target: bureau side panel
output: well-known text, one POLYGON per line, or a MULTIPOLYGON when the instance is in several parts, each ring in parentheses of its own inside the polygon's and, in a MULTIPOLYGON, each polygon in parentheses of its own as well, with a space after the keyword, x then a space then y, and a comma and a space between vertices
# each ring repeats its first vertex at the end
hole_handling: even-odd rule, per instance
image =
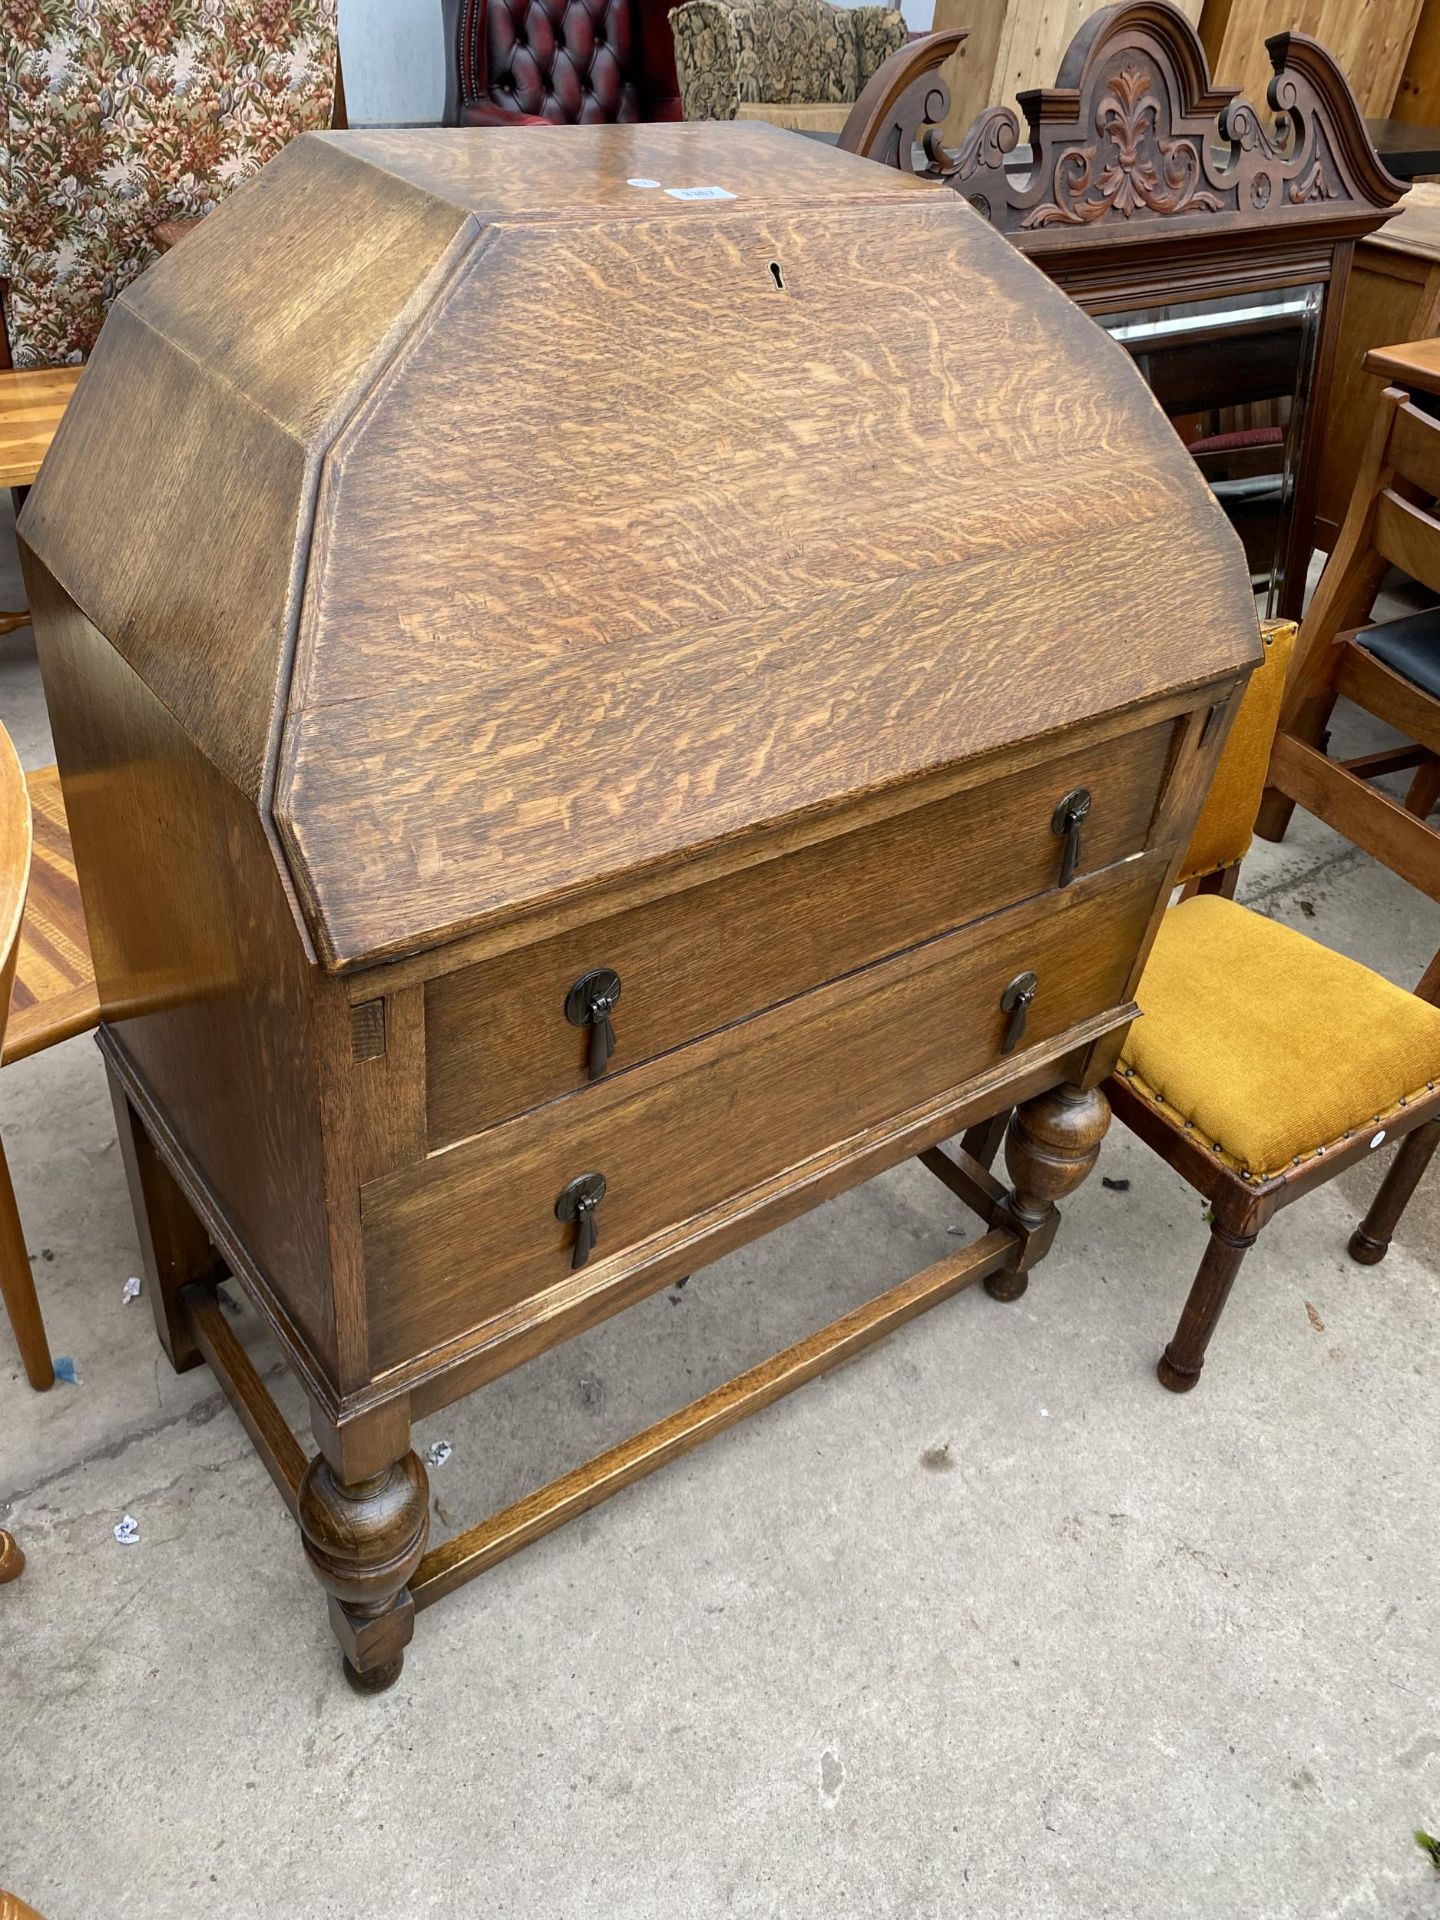
POLYGON ((26 568, 46 690, 104 1018, 148 1089, 220 1213, 257 1265, 283 1314, 319 1360, 333 1362, 319 1106, 312 1042, 313 965, 308 959, 259 817, 250 802, 200 754, 190 737, 32 555, 26 568))

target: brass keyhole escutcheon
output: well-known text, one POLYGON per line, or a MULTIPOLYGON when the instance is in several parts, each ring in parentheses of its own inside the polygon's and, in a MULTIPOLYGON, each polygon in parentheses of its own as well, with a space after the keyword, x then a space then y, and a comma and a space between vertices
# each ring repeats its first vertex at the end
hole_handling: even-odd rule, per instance
POLYGON ((1080 787, 1065 794, 1056 805, 1051 819, 1051 832, 1064 841, 1059 886, 1066 887, 1073 881, 1081 854, 1081 831, 1092 805, 1092 796, 1088 789, 1080 787))
POLYGON ((1001 995, 1000 1008, 1008 1017, 1001 1041, 1000 1051, 1004 1054, 1011 1053, 1024 1035, 1028 1013, 1038 991, 1038 977, 1034 972, 1028 970, 1019 974, 1007 984, 1001 995))
POLYGON ((587 1061, 589 1079, 593 1082, 604 1075, 618 1043, 611 1015, 622 991, 621 978, 613 968, 603 967, 586 972, 569 989, 565 1004, 565 1016, 573 1026, 590 1028, 587 1061))
POLYGON ((555 1215, 563 1223, 575 1222, 576 1232, 571 1261, 572 1270, 583 1268, 598 1242, 598 1207, 606 1192, 606 1180, 602 1173, 590 1172, 572 1179, 561 1192, 555 1204, 555 1215))

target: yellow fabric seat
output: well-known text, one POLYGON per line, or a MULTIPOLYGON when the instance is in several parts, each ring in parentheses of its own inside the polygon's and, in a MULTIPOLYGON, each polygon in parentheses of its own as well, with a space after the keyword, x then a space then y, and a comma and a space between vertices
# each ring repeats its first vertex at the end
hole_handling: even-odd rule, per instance
POLYGON ((1310 939, 1217 895, 1198 895, 1166 911, 1136 997, 1143 1014, 1130 1028, 1120 1067, 1140 1093, 1159 1101, 1235 1170, 1253 1180, 1265 1179, 1395 1112, 1440 1080, 1440 1010, 1310 939))

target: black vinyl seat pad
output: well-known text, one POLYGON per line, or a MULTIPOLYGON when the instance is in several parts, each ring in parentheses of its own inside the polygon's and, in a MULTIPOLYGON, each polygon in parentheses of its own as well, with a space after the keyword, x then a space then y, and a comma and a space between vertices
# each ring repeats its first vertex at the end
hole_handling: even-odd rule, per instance
POLYGON ((1356 634, 1356 643, 1383 664, 1431 697, 1440 700, 1440 604, 1399 619, 1378 624, 1356 634))

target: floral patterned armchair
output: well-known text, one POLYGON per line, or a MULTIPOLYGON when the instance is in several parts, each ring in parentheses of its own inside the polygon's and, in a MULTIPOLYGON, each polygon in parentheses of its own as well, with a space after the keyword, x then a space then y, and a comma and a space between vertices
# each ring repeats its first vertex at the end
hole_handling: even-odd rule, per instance
POLYGON ((331 124, 337 85, 336 0, 4 0, 0 58, 0 358, 23 367, 83 361, 92 346, 110 301, 156 257, 155 228, 164 222, 197 218, 301 131, 331 124))
POLYGON ((688 120, 736 118, 761 119, 797 129, 839 131, 852 104, 877 67, 908 39, 901 13, 879 5, 833 6, 822 0, 687 0, 670 14, 684 117, 688 120))

